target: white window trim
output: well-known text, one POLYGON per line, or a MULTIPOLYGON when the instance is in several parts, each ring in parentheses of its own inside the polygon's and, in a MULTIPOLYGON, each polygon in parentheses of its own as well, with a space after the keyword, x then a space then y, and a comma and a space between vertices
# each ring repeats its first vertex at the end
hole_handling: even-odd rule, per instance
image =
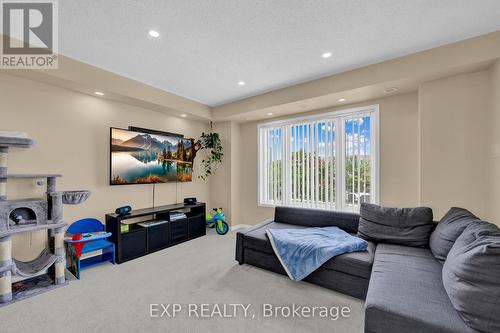
MULTIPOLYGON (((257 192, 257 206, 272 208, 283 205, 270 204, 261 202, 261 198, 263 198, 261 178, 263 170, 262 165, 262 153, 264 149, 265 140, 262 140, 260 133, 262 129, 284 125, 289 125, 303 121, 307 121, 322 120, 326 118, 335 119, 340 118, 348 114, 361 113, 365 112, 373 114, 371 124, 371 149, 372 161, 374 166, 371 170, 372 175, 371 179, 374 180, 373 202, 377 204, 380 202, 380 119, 379 104, 346 109, 312 115, 284 119, 258 124, 257 129, 257 192)), ((338 151, 344 151, 345 139, 343 134, 341 140, 336 140, 337 147, 338 151)), ((342 202, 344 194, 337 197, 337 202, 335 210, 344 210, 344 205, 338 205, 342 202)), ((341 188, 345 188, 345 177, 341 177, 341 188)), ((341 129, 340 133, 344 133, 344 126, 343 122, 339 122, 341 129)), ((345 160, 342 158, 341 167, 344 167, 345 160)))

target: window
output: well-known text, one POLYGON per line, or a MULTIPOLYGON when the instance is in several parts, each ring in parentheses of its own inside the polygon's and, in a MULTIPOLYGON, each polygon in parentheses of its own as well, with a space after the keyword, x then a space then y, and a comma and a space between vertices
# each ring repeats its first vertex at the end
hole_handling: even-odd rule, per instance
POLYGON ((258 135, 259 205, 304 207, 348 211, 358 211, 360 203, 365 202, 378 203, 378 105, 361 108, 353 109, 333 113, 274 122, 263 124, 258 127, 258 135))

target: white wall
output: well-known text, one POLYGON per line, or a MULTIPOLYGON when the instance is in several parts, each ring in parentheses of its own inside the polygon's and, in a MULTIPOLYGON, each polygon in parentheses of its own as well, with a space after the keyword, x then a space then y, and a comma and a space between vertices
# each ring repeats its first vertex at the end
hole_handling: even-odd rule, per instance
POLYGON ((435 218, 441 218, 451 206, 457 206, 467 208, 480 217, 485 219, 487 208, 487 172, 488 128, 487 119, 490 108, 490 84, 488 70, 474 73, 464 74, 429 82, 422 84, 420 88, 420 102, 419 107, 421 147, 421 203, 433 209, 435 218))
MULTIPOLYGON (((492 70, 455 76, 422 84, 420 91, 310 113, 329 112, 354 106, 379 104, 381 120, 381 203, 390 206, 416 206, 420 204, 432 206, 437 219, 451 206, 462 206, 495 223, 500 224, 500 182, 500 158, 492 156, 493 145, 500 143, 500 66, 498 62, 492 70)), ((152 202, 151 185, 108 187, 109 149, 109 126, 124 127, 133 125, 183 133, 191 138, 209 130, 208 124, 169 116, 153 111, 78 93, 44 84, 7 75, 0 74, 0 98, 2 102, 0 130, 13 130, 27 132, 36 142, 35 148, 27 150, 13 150, 9 157, 9 172, 52 172, 64 174, 58 185, 59 190, 88 189, 93 191, 91 198, 83 206, 65 206, 65 217, 69 223, 81 217, 95 217, 102 220, 105 213, 111 212, 118 206, 129 204, 136 208, 150 206, 152 202)), ((254 224, 273 216, 273 209, 257 207, 257 121, 240 124, 228 121, 214 124, 214 130, 221 134, 224 148, 224 164, 209 181, 200 181, 196 176, 200 166, 195 166, 195 178, 192 183, 157 185, 156 204, 166 204, 180 201, 187 196, 195 196, 208 203, 208 208, 223 206, 231 224, 254 224)), ((14 240, 14 255, 20 259, 31 259, 45 244, 44 232, 16 236, 14 240)), ((8 185, 10 197, 18 197, 25 193, 43 194, 44 188, 36 186, 33 181, 21 181, 8 185)), ((200 154, 196 164, 203 158, 200 154)))
POLYGON ((231 224, 234 225, 241 224, 241 208, 240 196, 243 189, 240 184, 241 170, 240 155, 245 152, 241 150, 240 131, 241 129, 239 124, 235 122, 231 122, 231 191, 231 224))
MULTIPOLYGON (((419 183, 418 178, 419 173, 418 166, 418 94, 414 92, 341 107, 305 113, 300 115, 309 115, 328 112, 366 105, 379 104, 380 108, 380 140, 381 144, 380 161, 380 202, 387 206, 406 207, 417 206, 419 202, 418 187, 419 183)), ((241 224, 254 224, 273 216, 274 208, 258 207, 257 202, 257 127, 259 122, 240 123, 239 168, 240 174, 236 177, 239 181, 239 208, 241 224)))
MULTIPOLYGON (((60 88, 0 73, 0 130, 5 130, 26 132, 36 142, 32 149, 12 149, 9 155, 9 173, 61 173, 64 177, 59 180, 58 190, 90 189, 92 194, 88 201, 81 205, 64 207, 64 216, 68 224, 79 218, 94 217, 104 221, 104 215, 114 211, 117 206, 130 205, 135 209, 152 206, 152 185, 109 186, 109 126, 125 128, 132 125, 183 134, 189 137, 199 137, 202 131, 208 131, 208 124, 165 115, 161 113, 75 92, 60 88)), ((181 201, 188 196, 195 196, 201 201, 209 202, 209 182, 196 179, 198 168, 195 164, 195 173, 193 183, 172 183, 156 185, 156 205, 173 203, 181 201)), ((13 250, 15 258, 27 260, 35 257, 45 245, 46 232, 16 235, 13 240, 14 246, 13 250)), ((36 186, 35 181, 26 181, 8 182, 8 194, 10 198, 43 195, 45 187, 36 186)))
POLYGON ((231 161, 231 149, 232 145, 231 128, 231 122, 213 123, 213 130, 219 134, 223 148, 223 160, 222 164, 218 166, 216 173, 210 177, 211 186, 210 191, 211 202, 212 206, 206 208, 211 211, 214 208, 222 207, 228 223, 231 223, 232 218, 231 201, 231 172, 233 168, 231 161))
POLYGON ((211 178, 210 198, 213 205, 210 209, 216 207, 222 207, 226 217, 227 222, 231 225, 239 224, 240 216, 240 201, 239 194, 241 190, 240 188, 238 176, 240 173, 240 166, 239 159, 240 153, 239 148, 240 136, 240 132, 239 124, 231 121, 219 122, 213 124, 214 131, 220 134, 223 147, 223 162, 216 172, 211 178))
MULTIPOLYGON (((380 203, 387 206, 410 207, 421 205, 433 208, 435 220, 440 219, 451 206, 459 206, 469 209, 481 218, 500 224, 500 210, 498 206, 500 199, 500 157, 493 158, 491 149, 500 142, 500 66, 498 62, 491 71, 483 71, 458 75, 424 83, 417 92, 393 96, 337 108, 305 113, 301 115, 335 111, 355 106, 380 104, 380 141, 381 145, 380 168, 380 203)), ((254 224, 273 216, 274 209, 257 206, 257 121, 240 124, 239 188, 239 211, 241 224, 254 224)))
POLYGON ((489 128, 488 164, 488 201, 487 218, 491 221, 495 222, 500 226, 500 142, 500 60, 498 60, 491 70, 491 82, 492 104, 491 113, 488 118, 489 128))

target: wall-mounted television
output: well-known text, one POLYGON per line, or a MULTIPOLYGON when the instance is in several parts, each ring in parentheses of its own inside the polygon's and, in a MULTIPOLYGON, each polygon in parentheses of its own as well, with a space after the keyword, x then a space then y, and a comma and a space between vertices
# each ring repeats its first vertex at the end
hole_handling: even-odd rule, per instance
POLYGON ((111 142, 110 147, 110 185, 143 184, 174 182, 187 182, 192 181, 193 159, 192 142, 180 135, 137 129, 131 130, 127 129, 111 128, 110 131, 111 142))

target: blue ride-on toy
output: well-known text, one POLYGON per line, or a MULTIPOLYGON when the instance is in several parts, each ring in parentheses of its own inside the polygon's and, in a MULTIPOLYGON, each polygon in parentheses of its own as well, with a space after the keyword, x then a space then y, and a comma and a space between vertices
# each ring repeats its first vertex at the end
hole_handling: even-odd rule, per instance
POLYGON ((206 224, 209 228, 213 228, 215 227, 217 234, 221 235, 225 235, 229 231, 229 227, 227 223, 225 221, 225 217, 222 211, 222 208, 213 208, 213 212, 214 210, 215 212, 214 216, 209 213, 206 214, 206 224))

